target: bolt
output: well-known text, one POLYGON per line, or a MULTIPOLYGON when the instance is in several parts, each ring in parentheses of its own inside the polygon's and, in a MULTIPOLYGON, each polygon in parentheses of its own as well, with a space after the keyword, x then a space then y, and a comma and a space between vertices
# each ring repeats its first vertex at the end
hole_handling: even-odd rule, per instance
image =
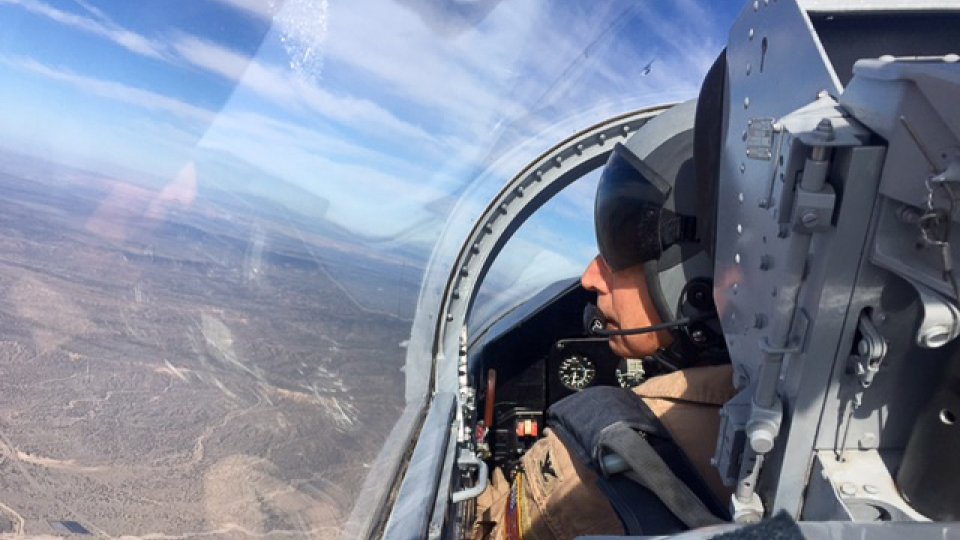
POLYGON ((741 163, 739 169, 741 174, 745 173, 745 171, 746 167, 744 163, 741 163))
POLYGON ((748 32, 748 37, 751 41, 754 38, 755 32, 753 28, 750 28, 748 32))
POLYGON ((871 495, 875 495, 879 493, 879 489, 877 486, 869 484, 865 484, 863 487, 864 492, 871 495))
POLYGON ((742 204, 744 201, 744 195, 742 192, 738 194, 738 202, 742 204))
POLYGON ((744 100, 743 104, 744 108, 745 109, 749 108, 750 102, 750 101, 749 97, 745 97, 744 100))
POLYGON ((801 217, 801 221, 804 226, 811 228, 818 224, 819 218, 816 212, 812 211, 808 211, 803 213, 801 217))
POLYGON ((759 2, 760 1, 756 0, 753 3, 753 8, 755 12, 759 10, 759 2))
POLYGON ((706 341, 706 337, 705 333, 701 330, 695 330, 690 334, 694 342, 700 344, 704 343, 706 341))
POLYGON ((761 255, 760 268, 761 270, 766 271, 773 267, 773 258, 769 255, 761 255))
POLYGON ((925 330, 920 337, 920 344, 927 348, 937 348, 943 345, 949 340, 950 334, 950 329, 944 325, 934 325, 925 330))
POLYGON ((747 63, 746 68, 746 75, 750 75, 752 71, 752 67, 750 63, 747 63))
POLYGON ((849 497, 854 497, 857 493, 857 486, 850 482, 844 482, 840 487, 840 491, 842 495, 849 497))
POLYGON ((831 121, 829 118, 823 118, 818 124, 816 130, 816 134, 821 138, 825 140, 830 141, 835 138, 835 131, 831 121))
POLYGON ((737 224, 737 233, 742 235, 743 231, 743 229, 742 224, 737 224))

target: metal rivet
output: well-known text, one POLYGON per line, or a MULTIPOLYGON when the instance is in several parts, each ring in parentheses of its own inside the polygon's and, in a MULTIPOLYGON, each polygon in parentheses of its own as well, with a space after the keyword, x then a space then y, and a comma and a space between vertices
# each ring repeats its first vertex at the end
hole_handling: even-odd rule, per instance
POLYGON ((524 191, 525 191, 523 186, 518 186, 515 192, 516 196, 519 197, 523 197, 524 195, 524 191))
POLYGON ((864 492, 871 495, 875 495, 879 493, 879 489, 877 486, 869 484, 865 484, 863 487, 864 492))
POLYGON ((602 133, 597 136, 597 137, 599 144, 602 145, 604 144, 607 138, 608 137, 604 134, 602 133))
POLYGON ((743 233, 743 229, 742 224, 737 224, 737 227, 736 227, 738 235, 743 233))
POLYGON ((741 174, 745 173, 745 171, 746 167, 744 163, 741 163, 739 169, 741 174))
POLYGON ((753 7, 754 11, 758 11, 759 9, 759 0, 755 0, 753 3, 753 7))
POLYGON ((753 39, 755 34, 755 30, 752 28, 750 28, 748 32, 748 37, 751 41, 753 39))
POLYGON ((844 482, 840 487, 840 491, 842 495, 854 497, 857 493, 857 489, 856 485, 850 482, 844 482))
POLYGON ((744 195, 741 191, 738 195, 738 201, 741 205, 744 201, 744 195))
POLYGON ((484 227, 484 231, 488 234, 489 234, 493 233, 494 229, 492 225, 492 224, 487 223, 484 227))
POLYGON ((812 227, 816 226, 819 220, 819 217, 817 213, 812 211, 809 211, 802 214, 801 221, 805 227, 812 227))
POLYGON ((583 153, 584 147, 584 145, 580 143, 578 143, 575 148, 578 155, 583 153))
POLYGON ((446 319, 448 322, 452 322, 454 319, 454 318, 453 314, 447 314, 446 319))
POLYGON ((769 255, 761 255, 760 268, 761 270, 766 271, 773 267, 773 258, 769 255))
POLYGON ((459 290, 454 290, 452 293, 452 298, 455 299, 459 299, 460 297, 460 295, 459 290))
POLYGON ((508 209, 506 205, 505 204, 501 204, 498 209, 500 213, 505 215, 508 213, 508 209))
POLYGON ((460 274, 462 277, 466 277, 469 275, 469 271, 467 267, 465 266, 461 268, 460 274))
POLYGON ((562 156, 557 155, 554 159, 555 164, 559 167, 560 166, 561 166, 563 160, 562 156))
POLYGON ((740 264, 741 262, 741 257, 739 253, 736 253, 734 259, 736 264, 740 264))
POLYGON ((766 326, 767 320, 764 314, 759 313, 754 315, 754 327, 757 329, 762 329, 766 326))
POLYGON ((750 101, 749 97, 745 97, 744 100, 744 107, 745 109, 749 108, 750 102, 750 101))
POLYGON ((480 246, 479 242, 477 242, 472 245, 471 250, 474 254, 476 254, 480 252, 480 246))
POLYGON ((536 172, 536 176, 538 181, 542 180, 543 176, 544 176, 544 172, 540 170, 537 170, 536 172))
POLYGON ((624 134, 628 134, 630 131, 630 126, 626 125, 623 125, 621 129, 624 134))
POLYGON ((747 63, 746 68, 746 75, 750 75, 752 71, 752 65, 749 63, 747 63))
POLYGON ((733 283, 731 287, 734 292, 738 291, 739 285, 737 282, 733 283))

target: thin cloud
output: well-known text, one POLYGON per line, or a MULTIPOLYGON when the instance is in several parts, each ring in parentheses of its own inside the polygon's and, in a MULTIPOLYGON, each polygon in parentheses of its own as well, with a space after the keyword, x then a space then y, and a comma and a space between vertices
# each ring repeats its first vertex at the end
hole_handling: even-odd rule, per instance
POLYGON ((421 128, 402 120, 386 109, 366 99, 344 95, 338 95, 323 89, 314 83, 278 66, 266 64, 217 44, 184 34, 173 40, 173 48, 183 60, 203 70, 220 76, 252 91, 275 105, 289 109, 302 108, 352 128, 398 137, 406 137, 423 142, 436 143, 436 138, 421 128))
POLYGON ((284 1, 270 0, 210 0, 212 1, 235 9, 239 11, 263 20, 269 21, 278 12, 284 1))
MULTIPOLYGON (((35 0, 0 0, 0 4, 8 4, 18 6, 32 13, 49 19, 60 24, 94 35, 104 38, 136 54, 157 59, 164 59, 163 46, 153 40, 101 18, 98 20, 60 10, 35 0)), ((85 5, 81 4, 86 10, 91 11, 85 5)))
POLYGON ((81 90, 113 101, 120 102, 156 111, 166 112, 187 120, 209 123, 215 114, 210 111, 163 95, 118 83, 77 74, 73 72, 51 67, 31 59, 0 57, 0 63, 21 71, 70 85, 81 90))

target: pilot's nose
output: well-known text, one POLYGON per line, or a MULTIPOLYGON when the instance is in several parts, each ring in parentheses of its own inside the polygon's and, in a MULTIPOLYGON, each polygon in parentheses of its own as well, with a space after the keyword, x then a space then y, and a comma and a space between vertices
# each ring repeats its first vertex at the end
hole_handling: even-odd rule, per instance
POLYGON ((586 290, 599 293, 607 292, 606 283, 603 274, 602 266, 604 263, 598 254, 588 265, 581 277, 581 284, 586 290))

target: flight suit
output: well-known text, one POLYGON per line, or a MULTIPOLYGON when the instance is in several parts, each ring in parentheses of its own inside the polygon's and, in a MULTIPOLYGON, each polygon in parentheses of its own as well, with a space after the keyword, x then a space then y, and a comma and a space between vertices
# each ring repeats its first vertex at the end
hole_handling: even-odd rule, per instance
MULTIPOLYGON (((513 483, 509 485, 500 469, 495 471, 490 486, 478 499, 477 522, 473 535, 475 539, 571 539, 581 535, 623 535, 624 531, 616 512, 596 484, 596 475, 587 465, 574 458, 550 429, 522 458, 522 472, 518 473, 513 483)), ((731 365, 690 368, 652 378, 634 389, 670 433, 674 441, 683 451, 714 494, 722 501, 728 501, 731 491, 723 485, 718 473, 709 463, 715 448, 720 423, 719 408, 734 395, 731 365)))

